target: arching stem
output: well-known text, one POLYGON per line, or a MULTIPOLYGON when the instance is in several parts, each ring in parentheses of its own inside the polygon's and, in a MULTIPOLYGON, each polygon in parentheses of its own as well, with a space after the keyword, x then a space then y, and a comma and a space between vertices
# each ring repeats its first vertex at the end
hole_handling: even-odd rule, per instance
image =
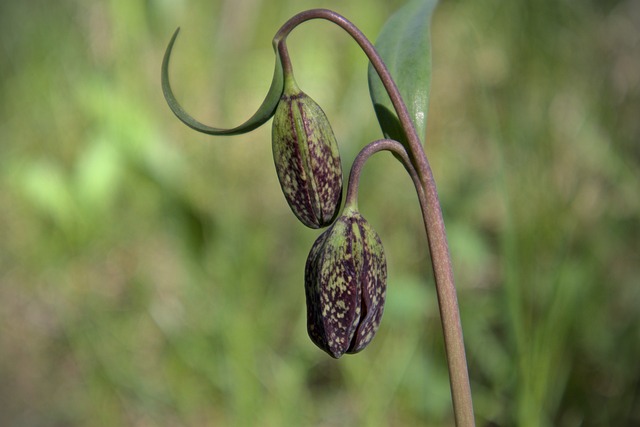
POLYGON ((441 208, 433 174, 419 138, 400 93, 387 68, 373 45, 357 27, 341 15, 327 9, 314 9, 297 14, 284 24, 274 38, 274 46, 277 50, 285 70, 291 66, 286 44, 286 36, 299 24, 312 19, 325 19, 338 25, 351 35, 365 53, 379 76, 389 96, 408 141, 408 153, 403 149, 405 153, 419 183, 418 195, 421 199, 422 210, 435 280, 448 364, 455 421, 458 427, 469 427, 475 425, 463 337, 451 262, 441 208))
POLYGON ((365 146, 357 155, 352 165, 349 177, 345 203, 346 206, 357 206, 357 199, 359 186, 360 176, 365 163, 372 155, 381 151, 389 151, 395 154, 399 159, 409 174, 416 188, 420 204, 424 213, 426 206, 426 201, 419 177, 413 166, 405 148, 400 142, 389 139, 381 139, 372 142, 365 146))

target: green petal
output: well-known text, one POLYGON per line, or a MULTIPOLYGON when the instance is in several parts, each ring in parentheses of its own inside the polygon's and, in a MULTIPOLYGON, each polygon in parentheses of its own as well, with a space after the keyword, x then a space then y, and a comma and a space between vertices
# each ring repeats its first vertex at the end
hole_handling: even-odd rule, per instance
MULTIPOLYGON (((430 24, 431 16, 437 2, 436 0, 412 0, 390 17, 384 26, 376 43, 376 48, 389 70, 407 106, 411 119, 423 144, 425 138, 431 71, 430 24)), ((394 109, 381 81, 373 67, 369 65, 369 88, 372 101, 380 124, 385 137, 407 143, 394 109)))
POLYGON ((165 98, 169 106, 176 116, 188 126, 200 132, 213 135, 235 135, 245 133, 257 128, 270 119, 273 115, 277 106, 283 91, 283 69, 279 55, 276 55, 276 60, 273 78, 269 91, 265 99, 255 114, 244 123, 236 127, 229 129, 224 129, 212 127, 201 123, 188 114, 178 102, 174 95, 169 82, 168 69, 171 52, 175 41, 180 29, 178 28, 173 35, 170 41, 164 56, 161 75, 162 87, 165 98))

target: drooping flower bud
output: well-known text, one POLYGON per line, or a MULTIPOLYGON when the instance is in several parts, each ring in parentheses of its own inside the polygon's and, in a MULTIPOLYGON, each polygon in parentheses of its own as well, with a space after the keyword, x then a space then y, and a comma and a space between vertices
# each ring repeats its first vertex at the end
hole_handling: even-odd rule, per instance
POLYGON ((288 203, 293 212, 303 224, 311 228, 319 228, 329 225, 337 215, 340 205, 342 190, 342 170, 337 143, 328 119, 320 106, 298 88, 291 75, 285 77, 284 91, 275 113, 272 133, 274 162, 281 187, 288 203))
POLYGON ((322 234, 313 245, 307 260, 305 272, 305 286, 307 306, 307 328, 310 337, 315 344, 334 358, 338 358, 345 353, 357 353, 369 344, 377 330, 382 316, 386 294, 386 281, 387 275, 386 260, 380 238, 358 211, 352 208, 346 208, 344 212, 329 229, 322 234))

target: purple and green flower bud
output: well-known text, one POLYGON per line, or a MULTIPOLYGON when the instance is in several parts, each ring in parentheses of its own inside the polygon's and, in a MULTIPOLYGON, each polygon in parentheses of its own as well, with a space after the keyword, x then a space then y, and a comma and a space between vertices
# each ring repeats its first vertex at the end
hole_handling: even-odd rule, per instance
POLYGON ((320 106, 298 88, 292 76, 285 76, 284 91, 274 115, 272 135, 274 160, 279 181, 287 202, 295 215, 302 223, 311 228, 319 228, 329 225, 336 218, 340 205, 342 190, 342 168, 336 139, 326 116, 320 106))
POLYGON ((315 344, 334 358, 338 358, 345 353, 357 353, 368 345, 377 331, 382 316, 386 294, 387 267, 383 247, 378 235, 356 209, 347 206, 344 212, 329 229, 320 236, 313 245, 308 257, 305 270, 305 285, 307 308, 307 328, 310 337, 315 344))

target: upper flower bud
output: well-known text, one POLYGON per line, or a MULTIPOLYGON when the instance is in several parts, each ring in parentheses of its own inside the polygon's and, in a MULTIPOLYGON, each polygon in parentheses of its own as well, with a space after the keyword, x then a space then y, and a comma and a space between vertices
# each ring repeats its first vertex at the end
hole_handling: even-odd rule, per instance
POLYGON ((328 119, 320 106, 298 88, 292 76, 288 74, 285 78, 284 91, 275 113, 272 132, 274 161, 282 190, 294 214, 308 227, 319 228, 330 224, 336 216, 340 205, 342 190, 342 170, 337 143, 328 119))
POLYGON ((380 238, 367 221, 354 208, 347 208, 334 224, 319 237, 313 245, 307 260, 305 271, 305 286, 307 306, 307 326, 309 335, 314 343, 333 357, 338 358, 345 353, 357 353, 369 344, 377 330, 382 316, 386 293, 386 281, 387 275, 386 260, 380 238))

